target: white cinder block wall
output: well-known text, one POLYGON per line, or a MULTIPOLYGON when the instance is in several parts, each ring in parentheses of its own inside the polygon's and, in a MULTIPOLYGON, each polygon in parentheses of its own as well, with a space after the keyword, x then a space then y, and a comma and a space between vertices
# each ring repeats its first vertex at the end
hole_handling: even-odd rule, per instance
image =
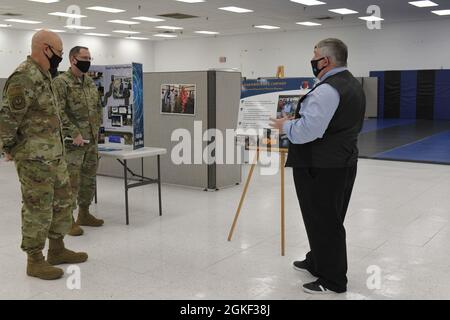
MULTIPOLYGON (((62 33, 59 35, 63 38, 65 52, 64 59, 59 69, 64 72, 68 67, 68 54, 71 48, 77 45, 88 46, 94 59, 93 64, 121 64, 133 62, 138 62, 143 63, 145 72, 154 70, 154 53, 153 55, 154 42, 148 41, 130 40, 115 38, 106 38, 90 36, 67 34, 62 33)), ((31 38, 34 32, 16 30, 0 29, 0 78, 7 78, 20 62, 22 62, 31 50, 31 38)))
POLYGON ((252 35, 197 39, 178 41, 168 40, 155 43, 155 71, 203 70, 210 68, 237 68, 242 71, 244 76, 251 78, 269 76, 274 76, 278 65, 285 65, 287 77, 300 76, 311 76, 311 68, 309 62, 312 56, 312 49, 318 40, 329 37, 338 37, 347 43, 350 52, 349 67, 356 76, 368 76, 369 72, 373 70, 450 68, 450 42, 447 37, 450 32, 450 18, 439 18, 434 21, 423 21, 398 24, 383 24, 381 30, 369 30, 364 26, 292 32, 268 32, 252 35), (219 56, 227 56, 227 63, 219 63, 219 56))
MULTIPOLYGON (((145 72, 158 71, 181 71, 204 70, 212 68, 237 68, 248 78, 274 76, 278 65, 285 65, 286 76, 312 76, 309 61, 312 56, 312 48, 318 40, 328 37, 339 37, 348 44, 350 52, 349 67, 356 76, 366 76, 373 70, 412 69, 431 69, 450 68, 450 42, 447 37, 450 32, 450 18, 438 18, 432 21, 422 21, 394 24, 384 23, 381 30, 368 30, 364 25, 353 27, 346 27, 330 29, 313 29, 295 32, 269 32, 247 35, 210 37, 182 40, 142 41, 61 34, 64 42, 66 52, 76 45, 85 45, 90 47, 96 64, 118 64, 132 61, 143 63, 145 72), (227 63, 218 63, 221 56, 227 57, 227 63)), ((0 77, 6 78, 29 52, 32 32, 14 30, 0 29, 0 77)), ((66 56, 61 66, 61 70, 68 68, 66 56)))

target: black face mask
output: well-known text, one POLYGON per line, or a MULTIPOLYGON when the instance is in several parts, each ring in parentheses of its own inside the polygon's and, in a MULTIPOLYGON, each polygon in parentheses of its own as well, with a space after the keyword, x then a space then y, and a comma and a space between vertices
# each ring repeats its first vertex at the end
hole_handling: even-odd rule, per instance
POLYGON ((324 67, 320 69, 318 68, 318 64, 320 61, 325 59, 325 57, 323 57, 321 58, 316 60, 312 60, 311 63, 314 76, 317 78, 321 71, 325 69, 327 67, 324 67))
POLYGON ((81 61, 75 58, 75 60, 78 62, 75 65, 83 74, 88 72, 90 68, 91 64, 91 62, 89 61, 81 61))
POLYGON ((50 75, 51 73, 52 78, 56 78, 58 75, 58 69, 56 68, 51 68, 50 70, 49 68, 50 75))
POLYGON ((52 57, 50 58, 44 53, 46 56, 50 64, 50 70, 53 70, 54 73, 57 69, 59 65, 63 59, 64 58, 59 57, 53 50, 51 46, 49 46, 50 51, 53 53, 52 57))

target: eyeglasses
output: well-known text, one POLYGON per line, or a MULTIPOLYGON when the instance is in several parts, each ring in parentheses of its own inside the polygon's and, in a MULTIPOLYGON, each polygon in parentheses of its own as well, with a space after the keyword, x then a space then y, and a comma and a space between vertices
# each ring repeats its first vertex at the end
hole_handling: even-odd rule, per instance
POLYGON ((78 56, 80 57, 75 57, 76 60, 81 61, 88 61, 92 62, 93 60, 93 58, 92 57, 88 57, 84 56, 85 57, 81 56, 78 56))
POLYGON ((47 43, 44 44, 47 45, 52 51, 55 50, 61 58, 64 54, 63 50, 59 50, 57 49, 53 46, 47 43))

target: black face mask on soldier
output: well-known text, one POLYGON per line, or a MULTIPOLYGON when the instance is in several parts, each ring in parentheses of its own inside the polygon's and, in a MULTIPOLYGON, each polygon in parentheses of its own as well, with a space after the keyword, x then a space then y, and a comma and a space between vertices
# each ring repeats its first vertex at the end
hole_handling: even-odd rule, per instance
POLYGON ((89 61, 81 61, 75 58, 75 60, 78 62, 75 65, 83 74, 88 72, 91 65, 91 62, 89 61))
POLYGON ((58 69, 56 68, 52 69, 49 69, 50 75, 51 73, 52 78, 56 78, 57 77, 59 73, 58 74, 58 69))
POLYGON ((50 68, 51 72, 57 72, 57 69, 59 65, 63 59, 64 58, 59 57, 53 50, 51 46, 48 46, 53 55, 52 56, 50 59, 44 52, 50 64, 50 68))
POLYGON ((321 58, 316 60, 312 60, 311 63, 314 76, 317 78, 321 71, 325 69, 327 67, 324 67, 320 69, 318 67, 318 63, 326 58, 324 57, 321 58))

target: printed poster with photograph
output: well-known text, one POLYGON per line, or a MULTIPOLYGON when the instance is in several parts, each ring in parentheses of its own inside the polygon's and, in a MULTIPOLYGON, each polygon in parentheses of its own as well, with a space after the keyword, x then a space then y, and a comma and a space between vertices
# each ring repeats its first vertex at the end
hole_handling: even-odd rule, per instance
POLYGON ((249 130, 263 130, 265 138, 260 144, 274 147, 285 148, 289 148, 289 142, 285 134, 278 136, 274 135, 270 127, 270 118, 295 117, 300 99, 310 91, 314 85, 314 78, 283 78, 277 79, 256 79, 246 80, 242 82, 241 98, 238 120, 237 135, 248 136, 249 130))
POLYGON ((161 114, 183 115, 194 116, 196 107, 196 84, 162 84, 161 87, 161 114))

